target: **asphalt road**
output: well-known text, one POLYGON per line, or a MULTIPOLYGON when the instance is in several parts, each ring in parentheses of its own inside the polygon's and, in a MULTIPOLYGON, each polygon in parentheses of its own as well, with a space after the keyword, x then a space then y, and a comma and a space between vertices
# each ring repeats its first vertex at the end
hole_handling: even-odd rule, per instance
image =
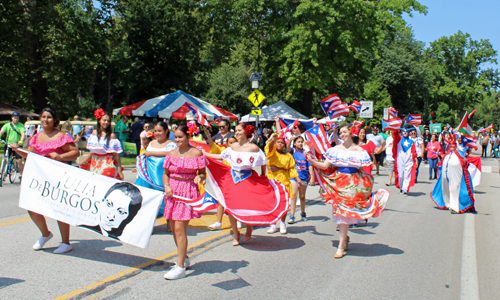
MULTIPOLYGON (((338 242, 338 233, 331 218, 331 207, 319 200, 317 187, 309 187, 307 194, 307 212, 309 220, 288 226, 288 234, 267 234, 264 227, 256 228, 253 239, 237 247, 232 246, 226 217, 223 231, 209 231, 206 226, 216 220, 213 213, 205 214, 202 219, 192 221, 188 233, 192 265, 186 278, 175 281, 164 281, 163 275, 175 261, 176 249, 172 236, 167 232, 164 220, 158 219, 148 250, 142 249, 111 240, 79 228, 72 228, 71 239, 74 250, 68 254, 58 255, 52 253, 60 241, 56 222, 48 219, 48 223, 55 236, 42 251, 33 251, 31 247, 41 234, 25 212, 18 207, 19 185, 7 183, 0 190, 0 239, 0 299, 221 299, 237 298, 250 299, 459 299, 497 299, 500 292, 499 277, 500 259, 498 255, 500 227, 498 197, 500 190, 497 160, 484 158, 482 184, 475 189, 477 214, 454 215, 436 208, 429 195, 435 181, 428 181, 428 169, 426 165, 421 166, 419 181, 407 197, 400 195, 393 185, 387 189, 392 192, 387 208, 382 215, 350 231, 351 242, 347 256, 341 259, 333 259, 338 242)), ((384 187, 387 180, 386 170, 382 169, 381 175, 376 177, 377 188, 384 187)), ((129 174, 126 179, 133 182, 135 174, 129 174)))

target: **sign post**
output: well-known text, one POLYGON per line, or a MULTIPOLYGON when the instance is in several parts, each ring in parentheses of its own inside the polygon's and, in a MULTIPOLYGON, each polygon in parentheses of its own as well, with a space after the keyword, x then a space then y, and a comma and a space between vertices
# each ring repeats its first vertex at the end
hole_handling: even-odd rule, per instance
POLYGON ((256 115, 256 123, 255 127, 258 128, 259 115, 261 115, 261 114, 261 110, 258 109, 258 107, 266 97, 257 89, 256 89, 248 96, 248 100, 254 105, 255 109, 253 110, 252 111, 252 115, 256 115), (255 113, 253 112, 258 110, 259 112, 260 110, 260 113, 255 113))

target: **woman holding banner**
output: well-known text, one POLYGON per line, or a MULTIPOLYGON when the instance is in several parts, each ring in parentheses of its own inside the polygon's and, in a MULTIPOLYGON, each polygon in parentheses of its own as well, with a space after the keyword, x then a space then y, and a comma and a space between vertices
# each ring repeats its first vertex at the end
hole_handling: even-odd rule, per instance
MULTIPOLYGON (((62 132, 57 129, 60 122, 54 110, 50 108, 44 108, 40 114, 41 127, 43 125, 43 131, 35 134, 30 141, 28 151, 63 162, 75 160, 79 156, 79 152, 71 136, 62 132)), ((35 212, 29 211, 30 216, 41 232, 42 236, 33 246, 33 250, 39 250, 54 236, 49 230, 44 216, 35 212)), ((58 248, 52 252, 59 254, 65 253, 72 250, 69 240, 70 232, 70 225, 59 221, 58 222, 59 227, 62 238, 62 242, 58 248)), ((20 151, 17 146, 14 150, 23 158, 27 158, 28 153, 20 151)))
POLYGON ((165 279, 172 280, 182 278, 186 276, 185 268, 189 267, 189 260, 186 255, 188 242, 186 231, 190 220, 196 218, 200 218, 202 214, 194 211, 191 207, 178 200, 176 197, 180 197, 194 199, 200 196, 198 184, 205 182, 206 177, 205 168, 208 163, 208 161, 201 151, 194 147, 190 146, 188 128, 185 124, 179 126, 175 132, 175 140, 177 148, 167 153, 163 166, 165 168, 163 176, 163 182, 165 193, 165 207, 164 216, 166 220, 171 220, 171 227, 178 250, 178 256, 176 265, 168 272, 164 276, 165 279))
POLYGON ((122 171, 120 155, 123 150, 120 142, 112 131, 111 128, 111 115, 100 108, 94 112, 97 122, 97 127, 87 139, 87 148, 90 152, 85 159, 81 162, 80 167, 90 172, 121 180, 125 179, 122 171))

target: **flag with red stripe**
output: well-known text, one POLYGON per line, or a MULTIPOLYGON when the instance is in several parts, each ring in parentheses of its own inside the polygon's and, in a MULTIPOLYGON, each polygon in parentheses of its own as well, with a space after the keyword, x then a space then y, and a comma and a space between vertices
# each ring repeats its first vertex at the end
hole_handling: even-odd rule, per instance
POLYGON ((355 100, 353 100, 353 104, 349 105, 349 108, 356 112, 356 113, 360 114, 362 108, 362 104, 355 100))
POLYGON ((282 127, 281 133, 280 134, 278 138, 282 138, 284 137, 286 133, 291 132, 294 127, 298 126, 299 122, 299 119, 297 119, 292 123, 287 126, 286 126, 284 122, 280 120, 280 124, 282 127))
POLYGON ((392 118, 392 119, 385 120, 387 119, 382 119, 382 129, 383 131, 390 130, 399 130, 401 127, 403 123, 402 119, 400 118, 392 118))
POLYGON ((327 113, 330 119, 332 119, 337 118, 343 115, 348 115, 350 114, 349 105, 346 103, 342 102, 339 104, 337 104, 331 107, 329 111, 327 113))
POLYGON ((326 133, 322 124, 320 124, 310 129, 305 131, 306 136, 308 141, 315 151, 317 153, 321 154, 326 153, 327 149, 331 147, 330 143, 328 142, 328 138, 326 133))
POLYGON ((392 107, 391 106, 388 110, 388 114, 391 116, 393 117, 391 118, 397 118, 398 112, 399 111, 397 111, 392 107))
POLYGON ((419 114, 409 114, 407 118, 406 124, 421 124, 421 115, 419 114))
POLYGON ((320 100, 320 104, 326 115, 328 112, 334 105, 339 104, 341 103, 341 99, 336 95, 338 94, 333 94, 328 97, 322 100, 320 100))
POLYGON ((205 192, 198 197, 194 199, 191 199, 182 197, 175 195, 173 197, 184 203, 188 205, 195 211, 201 213, 203 213, 213 209, 215 209, 219 206, 217 201, 212 195, 205 191, 205 192))
POLYGON ((191 104, 187 102, 185 102, 185 105, 189 108, 196 118, 198 123, 203 126, 206 126, 211 127, 210 123, 208 122, 204 116, 200 113, 196 107, 191 104))

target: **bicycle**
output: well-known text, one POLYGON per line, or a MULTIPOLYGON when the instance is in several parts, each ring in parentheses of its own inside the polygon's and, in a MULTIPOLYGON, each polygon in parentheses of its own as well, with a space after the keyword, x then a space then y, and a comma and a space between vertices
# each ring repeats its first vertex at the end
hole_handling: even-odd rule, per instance
MULTIPOLYGON (((11 154, 13 150, 8 146, 4 154, 1 165, 0 170, 0 187, 4 186, 3 185, 4 180, 5 182, 7 175, 9 178, 9 180, 12 185, 15 181, 17 174, 18 171, 16 158, 13 154, 12 156, 11 154)), ((0 143, 6 144, 6 142, 2 140, 1 139, 0 143)))

